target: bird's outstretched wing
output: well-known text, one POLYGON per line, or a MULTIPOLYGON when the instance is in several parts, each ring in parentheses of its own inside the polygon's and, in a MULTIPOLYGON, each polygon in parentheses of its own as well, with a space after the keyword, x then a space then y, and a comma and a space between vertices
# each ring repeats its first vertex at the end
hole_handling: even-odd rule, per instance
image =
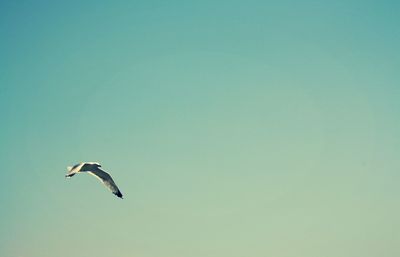
POLYGON ((110 189, 111 192, 120 198, 124 198, 122 194, 115 183, 110 175, 106 172, 98 168, 95 169, 88 172, 88 173, 94 176, 100 180, 106 187, 110 189))

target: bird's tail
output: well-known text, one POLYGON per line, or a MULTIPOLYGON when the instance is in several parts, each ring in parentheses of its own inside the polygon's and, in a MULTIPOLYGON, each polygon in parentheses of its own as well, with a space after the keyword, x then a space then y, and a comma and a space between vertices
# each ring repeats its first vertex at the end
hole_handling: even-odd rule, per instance
POLYGON ((67 169, 69 173, 72 169, 72 166, 68 166, 67 169))

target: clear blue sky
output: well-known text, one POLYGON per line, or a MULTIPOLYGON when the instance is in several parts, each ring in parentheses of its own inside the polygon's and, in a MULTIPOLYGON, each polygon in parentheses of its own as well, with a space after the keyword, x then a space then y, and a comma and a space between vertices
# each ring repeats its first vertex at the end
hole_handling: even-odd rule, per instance
POLYGON ((396 1, 249 1, 75 1, 0 1, 0 161, 3 169, 0 184, 0 255, 11 257, 89 257, 245 257, 300 257, 393 257, 400 256, 400 201, 400 135, 400 31, 400 4, 396 1), (94 178, 84 173, 69 180, 63 179, 67 166, 81 161, 98 161, 112 174, 125 196, 124 200, 117 199, 94 178))

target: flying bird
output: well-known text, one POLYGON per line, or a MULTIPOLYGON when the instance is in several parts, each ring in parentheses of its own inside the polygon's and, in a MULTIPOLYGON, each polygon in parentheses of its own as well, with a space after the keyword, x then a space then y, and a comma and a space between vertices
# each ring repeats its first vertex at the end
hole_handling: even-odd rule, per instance
POLYGON ((71 167, 67 167, 68 171, 68 173, 64 176, 69 178, 73 176, 78 173, 86 172, 94 176, 100 180, 109 190, 119 198, 123 198, 122 194, 115 183, 110 175, 98 167, 102 167, 99 163, 95 162, 82 162, 71 167))

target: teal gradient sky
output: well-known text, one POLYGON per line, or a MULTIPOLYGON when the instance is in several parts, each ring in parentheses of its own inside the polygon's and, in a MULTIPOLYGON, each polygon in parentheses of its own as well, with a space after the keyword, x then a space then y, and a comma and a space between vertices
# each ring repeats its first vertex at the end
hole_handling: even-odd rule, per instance
POLYGON ((399 1, 251 1, 62 1, 0 1, 0 161, 3 169, 0 184, 0 256, 15 257, 111 257, 355 257, 400 257, 400 157, 400 31, 399 1), (81 161, 99 161, 113 176, 125 196, 124 200, 117 199, 91 176, 84 174, 65 180, 66 167, 81 161))

